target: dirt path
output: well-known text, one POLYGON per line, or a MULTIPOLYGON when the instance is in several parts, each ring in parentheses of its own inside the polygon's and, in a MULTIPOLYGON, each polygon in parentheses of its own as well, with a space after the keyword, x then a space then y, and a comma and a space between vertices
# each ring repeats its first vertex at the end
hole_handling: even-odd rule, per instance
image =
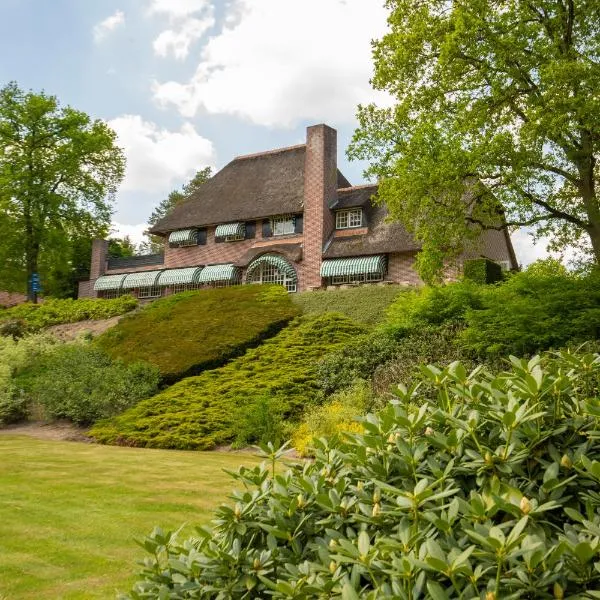
POLYGON ((45 330, 63 341, 70 341, 75 339, 81 335, 88 332, 95 336, 100 334, 117 324, 122 317, 122 315, 102 320, 89 320, 52 326, 45 330))
POLYGON ((28 422, 7 426, 0 429, 0 435, 23 435, 45 440, 64 441, 92 442, 91 438, 86 435, 87 429, 67 422, 56 422, 52 423, 40 422, 28 422))

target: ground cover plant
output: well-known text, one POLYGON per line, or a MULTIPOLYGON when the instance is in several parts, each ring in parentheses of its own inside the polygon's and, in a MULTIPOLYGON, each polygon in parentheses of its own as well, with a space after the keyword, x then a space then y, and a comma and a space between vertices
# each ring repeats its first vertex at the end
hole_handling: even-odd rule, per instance
POLYGON ((267 436, 273 431, 273 424, 270 420, 273 410, 277 411, 281 419, 298 419, 304 407, 320 395, 320 391, 316 379, 316 362, 327 352, 335 349, 364 332, 364 327, 339 314, 299 317, 277 335, 221 368, 204 372, 198 376, 185 379, 155 396, 144 401, 112 420, 99 422, 89 433, 97 440, 104 443, 166 448, 193 449, 207 449, 236 440, 242 445, 267 436), (256 418, 262 414, 267 421, 256 418))
MULTIPOLYGON (((230 479, 223 469, 236 469, 241 465, 253 466, 257 461, 253 455, 246 453, 196 453, 112 447, 42 439, 0 434, 0 598, 26 600, 87 600, 115 598, 117 590, 126 590, 133 585, 136 562, 141 552, 134 540, 141 540, 156 522, 173 529, 184 523, 203 523, 209 520, 211 512, 230 491, 230 479)), ((191 524, 185 531, 193 533, 191 524)))
POLYGON ((135 309, 139 302, 129 294, 115 299, 94 299, 90 298, 72 299, 48 299, 39 304, 26 303, 9 308, 0 310, 0 324, 15 321, 22 323, 24 331, 37 331, 49 326, 86 320, 96 320, 105 319, 124 314, 135 309))
POLYGON ((385 317, 385 312, 387 308, 404 288, 402 286, 394 285, 378 286, 368 285, 345 289, 332 288, 324 291, 310 291, 293 295, 293 301, 302 308, 303 314, 322 314, 328 312, 339 312, 358 322, 373 325, 383 321, 385 317))
POLYGON ((120 321, 118 325, 97 338, 97 342, 110 356, 129 362, 143 360, 158 367, 165 381, 171 383, 186 376, 196 374, 203 370, 220 366, 230 359, 241 354, 248 348, 273 335, 300 312, 281 286, 235 286, 233 287, 182 293, 158 300, 120 321))
MULTIPOLYGON (((297 464, 279 474, 270 464, 240 469, 234 478, 244 488, 233 495, 234 504, 220 506, 210 529, 200 528, 191 538, 156 529, 144 542, 149 556, 129 598, 288 598, 307 599, 328 597, 346 600, 421 599, 600 598, 600 436, 597 429, 600 416, 600 355, 563 352, 527 360, 512 358, 508 370, 494 375, 478 368, 470 373, 458 362, 442 370, 433 366, 423 368, 423 377, 438 388, 437 397, 421 396, 418 385, 398 388, 396 402, 362 420, 363 432, 317 441, 315 461, 297 464)), ((271 451, 273 463, 282 451, 271 451)))

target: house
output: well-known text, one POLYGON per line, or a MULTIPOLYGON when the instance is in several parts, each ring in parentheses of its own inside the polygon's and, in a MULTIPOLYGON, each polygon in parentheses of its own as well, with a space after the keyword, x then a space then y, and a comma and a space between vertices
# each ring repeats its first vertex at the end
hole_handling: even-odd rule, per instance
MULTIPOLYGON (((391 282, 418 285, 420 280, 413 266, 419 246, 400 224, 386 222, 386 207, 372 204, 371 199, 378 189, 376 185, 352 186, 337 168, 337 136, 335 130, 325 125, 308 126, 305 144, 235 158, 149 231, 165 239, 164 254, 114 259, 107 258, 108 243, 104 240, 94 240, 90 280, 80 284, 79 295, 111 297, 132 291, 140 298, 151 298, 170 293, 207 286, 223 286, 242 283, 279 283, 291 292, 351 284, 391 282)), ((489 231, 482 235, 480 254, 500 263, 506 268, 518 268, 508 231, 489 231)))

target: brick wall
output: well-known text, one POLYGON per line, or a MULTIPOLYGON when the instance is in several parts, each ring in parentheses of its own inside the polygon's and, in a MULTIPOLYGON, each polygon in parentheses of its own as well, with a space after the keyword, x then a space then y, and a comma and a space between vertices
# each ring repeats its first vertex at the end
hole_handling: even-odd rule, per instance
POLYGON ((304 233, 303 282, 302 289, 321 286, 320 268, 324 243, 332 234, 334 227, 334 217, 329 208, 336 200, 337 180, 337 135, 335 130, 325 125, 318 125, 307 128, 307 137, 304 178, 304 233))
POLYGON ((423 283, 414 268, 416 256, 414 253, 392 253, 388 255, 388 272, 385 278, 388 281, 392 281, 396 283, 408 285, 422 285, 423 283))
POLYGON ((78 284, 78 298, 90 298, 97 297, 97 293, 94 291, 93 287, 94 281, 80 281, 78 284))
POLYGON ((492 230, 485 230, 482 234, 478 242, 473 249, 465 252, 463 259, 473 258, 483 256, 498 262, 507 261, 511 264, 513 269, 517 269, 518 265, 509 235, 506 231, 492 230))

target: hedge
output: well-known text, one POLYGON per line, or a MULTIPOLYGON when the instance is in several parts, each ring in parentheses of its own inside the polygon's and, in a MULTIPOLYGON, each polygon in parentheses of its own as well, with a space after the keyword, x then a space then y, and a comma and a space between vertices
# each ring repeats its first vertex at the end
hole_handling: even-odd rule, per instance
POLYGON ((463 271, 464 278, 479 284, 491 284, 502 280, 503 276, 501 267, 498 263, 486 258, 479 258, 475 259, 470 259, 465 261, 463 271))
POLYGON ((252 405, 261 406, 266 399, 275 406, 284 419, 298 418, 304 406, 319 396, 319 389, 316 379, 316 363, 326 352, 336 349, 364 331, 364 327, 354 323, 342 315, 329 314, 325 315, 298 318, 277 335, 221 368, 205 372, 198 376, 187 378, 111 420, 98 423, 89 433, 98 441, 104 443, 149 447, 205 450, 234 441, 241 429, 248 429, 244 419, 252 405))

